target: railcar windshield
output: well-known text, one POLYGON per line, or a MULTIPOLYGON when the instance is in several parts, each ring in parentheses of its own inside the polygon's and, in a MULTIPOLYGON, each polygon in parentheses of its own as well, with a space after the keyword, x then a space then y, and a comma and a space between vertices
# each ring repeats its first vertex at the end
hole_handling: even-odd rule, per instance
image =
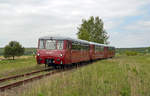
POLYGON ((52 50, 56 49, 56 40, 46 40, 45 47, 45 49, 49 49, 52 50))
POLYGON ((57 50, 62 50, 63 48, 64 42, 61 40, 40 40, 39 49, 43 49, 54 50, 59 49, 57 50), (45 46, 44 47, 44 45, 45 45, 45 46))

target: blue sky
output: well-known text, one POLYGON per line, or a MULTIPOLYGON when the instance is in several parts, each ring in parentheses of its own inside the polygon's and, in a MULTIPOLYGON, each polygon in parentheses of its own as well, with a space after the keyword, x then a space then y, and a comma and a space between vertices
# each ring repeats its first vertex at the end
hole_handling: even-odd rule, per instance
POLYGON ((78 30, 77 31, 77 27, 81 24, 82 19, 87 19, 91 16, 99 16, 104 22, 104 26, 110 37, 109 40, 111 45, 121 48, 128 47, 145 47, 150 46, 150 0, 94 0, 0 0, 0 30, 1 28, 0 35, 0 47, 4 47, 9 41, 14 40, 18 41, 25 47, 36 47, 38 38, 42 36, 49 35, 57 35, 66 36, 74 38, 77 38, 76 34, 78 30))

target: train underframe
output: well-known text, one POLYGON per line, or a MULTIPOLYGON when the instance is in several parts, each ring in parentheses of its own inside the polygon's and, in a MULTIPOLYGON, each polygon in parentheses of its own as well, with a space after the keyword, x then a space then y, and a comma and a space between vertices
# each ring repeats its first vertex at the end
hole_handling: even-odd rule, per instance
MULTIPOLYGON (((52 67, 56 69, 64 68, 73 67, 71 66, 76 66, 76 67, 80 66, 84 64, 88 64, 98 60, 107 59, 109 59, 107 58, 100 58, 96 59, 92 60, 92 59, 88 61, 76 62, 77 63, 65 64, 56 64, 54 61, 54 59, 46 59, 45 62, 45 67, 52 67)), ((114 57, 109 57, 109 58, 113 58, 114 57)))

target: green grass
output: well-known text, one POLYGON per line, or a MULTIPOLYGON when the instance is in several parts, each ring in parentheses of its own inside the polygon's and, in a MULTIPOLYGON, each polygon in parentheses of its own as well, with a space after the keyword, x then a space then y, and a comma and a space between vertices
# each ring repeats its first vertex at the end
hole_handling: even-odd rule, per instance
POLYGON ((0 78, 11 75, 14 75, 28 72, 33 70, 37 70, 45 66, 38 66, 36 62, 36 59, 32 56, 24 56, 19 58, 18 58, 14 60, 4 60, 0 61, 0 78))
POLYGON ((26 90, 21 90, 23 91, 13 95, 18 96, 150 96, 150 56, 118 56, 114 58, 106 60, 101 60, 87 66, 85 66, 76 70, 73 70, 69 72, 60 73, 55 75, 32 83, 27 86, 26 85, 26 90))
MULTIPOLYGON (((65 72, 56 74, 52 76, 24 85, 23 88, 19 89, 18 92, 15 88, 14 94, 12 91, 9 93, 9 91, 4 93, 4 94, 11 94, 13 96, 150 96, 150 55, 146 55, 148 56, 117 56, 113 59, 101 60, 80 68, 65 72)), ((35 59, 31 58, 29 59, 19 59, 15 61, 11 60, 12 61, 3 61, 3 64, 0 64, 3 68, 1 68, 0 73, 5 71, 6 72, 9 70, 17 69, 20 73, 22 71, 20 70, 27 68, 28 70, 32 67, 36 66, 35 59)))
POLYGON ((129 51, 133 51, 139 53, 144 53, 142 54, 149 53, 150 53, 150 51, 149 47, 140 47, 138 48, 116 48, 116 53, 119 53, 124 54, 124 52, 129 51))

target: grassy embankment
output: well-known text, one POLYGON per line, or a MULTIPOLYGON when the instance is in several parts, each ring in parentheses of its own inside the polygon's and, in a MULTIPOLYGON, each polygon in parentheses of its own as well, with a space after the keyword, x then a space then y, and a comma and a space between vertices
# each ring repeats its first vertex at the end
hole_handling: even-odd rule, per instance
POLYGON ((33 83, 26 86, 25 91, 23 87, 23 92, 18 91, 20 92, 12 95, 19 96, 150 96, 150 56, 121 56, 106 60, 101 60, 93 63, 93 64, 68 72, 60 73, 56 75, 34 82, 33 83))
POLYGON ((0 78, 5 77, 11 75, 21 74, 23 73, 30 72, 36 70, 40 70, 38 69, 45 67, 43 66, 39 66, 37 65, 35 57, 31 56, 22 56, 20 57, 16 58, 18 59, 12 60, 1 60, 0 63, 0 78))

